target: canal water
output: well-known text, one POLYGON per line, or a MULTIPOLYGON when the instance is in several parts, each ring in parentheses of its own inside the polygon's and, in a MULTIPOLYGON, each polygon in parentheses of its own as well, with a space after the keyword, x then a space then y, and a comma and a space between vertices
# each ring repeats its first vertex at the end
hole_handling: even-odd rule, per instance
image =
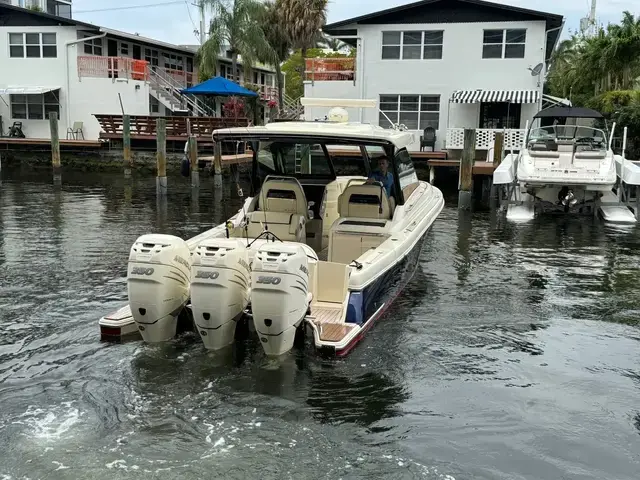
POLYGON ((183 177, 171 177, 167 204, 156 203, 154 177, 142 177, 126 183, 120 175, 64 174, 62 188, 54 188, 49 172, 3 171, 0 193, 0 479, 132 478, 317 479, 636 479, 640 478, 640 275, 638 271, 639 229, 612 228, 592 219, 553 218, 515 227, 487 213, 459 214, 453 202, 444 209, 422 251, 416 275, 400 297, 350 356, 343 360, 323 360, 299 350, 278 361, 266 360, 257 341, 249 340, 224 356, 208 353, 194 336, 185 335, 166 345, 100 343, 97 319, 126 302, 126 262, 130 246, 141 233, 162 232, 188 238, 223 220, 242 204, 233 185, 215 193, 208 178, 195 196, 183 177))

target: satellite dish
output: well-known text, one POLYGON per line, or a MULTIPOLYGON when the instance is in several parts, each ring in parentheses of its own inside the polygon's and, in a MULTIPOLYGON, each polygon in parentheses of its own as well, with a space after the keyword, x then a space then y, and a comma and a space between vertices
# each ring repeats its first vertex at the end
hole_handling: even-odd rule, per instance
POLYGON ((529 69, 531 70, 531 74, 532 76, 536 76, 540 74, 541 72, 543 67, 543 63, 538 63, 533 69, 529 69))

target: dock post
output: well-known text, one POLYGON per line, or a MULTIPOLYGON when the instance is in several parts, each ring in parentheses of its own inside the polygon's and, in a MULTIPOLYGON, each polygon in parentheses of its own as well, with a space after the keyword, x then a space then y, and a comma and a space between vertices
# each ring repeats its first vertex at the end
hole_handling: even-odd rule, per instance
POLYGON ((222 155, 221 142, 217 141, 214 145, 214 187, 219 189, 222 185, 222 155))
POLYGON ((51 142, 52 162, 54 183, 58 185, 61 181, 61 168, 60 145, 59 141, 58 118, 58 114, 55 112, 50 112, 49 118, 51 142))
POLYGON ((473 168, 475 161, 475 151, 476 133, 475 129, 464 129, 464 145, 460 162, 459 187, 459 195, 458 208, 467 210, 471 209, 472 202, 473 182, 473 168))
POLYGON ((190 163, 191 181, 191 186, 197 189, 200 185, 199 179, 198 158, 198 154, 197 139, 193 134, 189 138, 189 146, 188 151, 190 163))
POLYGON ((166 195, 167 191, 166 164, 166 119, 162 118, 157 118, 156 123, 157 149, 157 177, 156 179, 157 195, 166 195))
POLYGON ((131 175, 131 169, 133 165, 132 158, 131 146, 130 125, 130 115, 123 115, 123 159, 124 175, 127 177, 131 175))
POLYGON ((435 167, 432 165, 430 165, 429 168, 429 183, 432 185, 434 185, 435 179, 435 167))
MULTIPOLYGON (((503 158, 504 144, 504 132, 496 132, 495 135, 494 142, 493 161, 494 171, 501 163, 503 158)), ((491 182, 489 202, 490 209, 494 209, 498 206, 497 189, 493 182, 491 177, 491 182)))

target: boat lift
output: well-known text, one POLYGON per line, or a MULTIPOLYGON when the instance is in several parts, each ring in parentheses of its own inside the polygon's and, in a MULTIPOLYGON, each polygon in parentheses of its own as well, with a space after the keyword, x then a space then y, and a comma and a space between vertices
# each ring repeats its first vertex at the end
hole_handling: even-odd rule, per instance
MULTIPOLYGON (((592 206, 594 217, 600 212, 604 222, 629 224, 636 223, 640 218, 640 162, 629 161, 625 157, 627 141, 627 126, 623 131, 623 138, 622 155, 614 155, 618 182, 612 191, 604 193, 592 206)), ((532 220, 535 216, 536 200, 526 193, 521 192, 517 179, 518 154, 510 152, 503 160, 493 173, 493 183, 497 188, 499 209, 507 212, 507 219, 513 221, 525 221, 532 220)), ((614 122, 609 140, 609 149, 611 147, 616 126, 614 122)), ((526 148, 526 137, 521 148, 526 148)))

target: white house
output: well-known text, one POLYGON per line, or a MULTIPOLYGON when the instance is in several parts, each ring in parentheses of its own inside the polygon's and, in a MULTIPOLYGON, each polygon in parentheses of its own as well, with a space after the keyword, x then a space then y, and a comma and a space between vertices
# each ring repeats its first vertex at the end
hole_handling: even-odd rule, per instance
MULTIPOLYGON (((434 127, 437 135, 436 149, 461 150, 464 128, 477 128, 477 149, 487 150, 493 146, 494 131, 508 129, 505 142, 508 149, 521 144, 525 125, 542 106, 542 89, 546 66, 560 35, 564 22, 562 16, 478 0, 425 0, 335 23, 323 27, 324 32, 358 48, 356 59, 337 60, 307 59, 305 79, 305 97, 319 98, 378 99, 380 109, 349 109, 350 118, 387 127, 393 122, 402 124, 417 133, 414 149, 419 150, 420 133, 427 127, 434 127)), ((304 111, 307 120, 324 117, 327 108, 312 107, 304 111)))
MULTIPOLYGON (((197 48, 176 45, 67 18, 3 3, 0 2, 0 135, 6 134, 14 122, 20 122, 25 136, 31 138, 50 138, 48 113, 57 112, 61 139, 65 137, 65 132, 76 122, 82 122, 84 139, 99 139, 100 126, 93 114, 166 115, 180 114, 215 115, 213 111, 179 93, 180 90, 198 82, 195 59, 197 48)), ((264 66, 253 68, 253 82, 245 82, 240 68, 240 83, 259 88, 263 98, 275 98, 275 76, 272 70, 264 66)), ((218 70, 227 76, 226 65, 231 65, 231 60, 221 55, 218 70)))

